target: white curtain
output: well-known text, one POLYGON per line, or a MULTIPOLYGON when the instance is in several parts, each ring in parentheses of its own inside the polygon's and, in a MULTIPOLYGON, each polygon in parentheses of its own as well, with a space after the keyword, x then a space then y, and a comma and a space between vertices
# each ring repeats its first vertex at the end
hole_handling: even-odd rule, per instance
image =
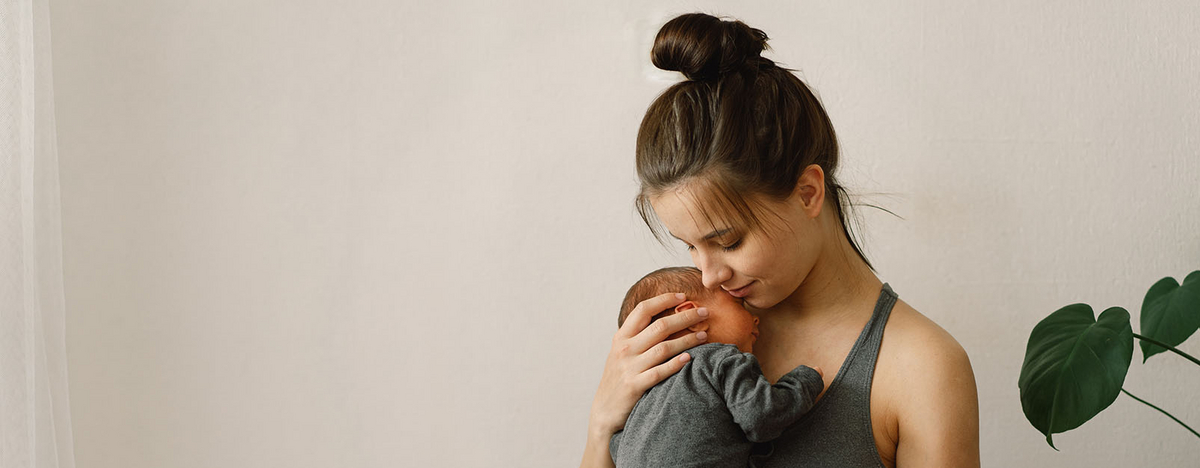
POLYGON ((59 187, 52 81, 48 0, 0 0, 0 468, 74 468, 74 457, 69 404, 65 336, 65 306, 62 275, 59 187))

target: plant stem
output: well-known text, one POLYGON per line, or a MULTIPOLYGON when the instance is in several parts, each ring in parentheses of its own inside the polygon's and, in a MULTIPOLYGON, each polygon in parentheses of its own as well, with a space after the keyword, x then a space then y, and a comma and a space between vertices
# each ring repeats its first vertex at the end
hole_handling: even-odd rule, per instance
POLYGON ((1182 356, 1200 366, 1200 360, 1181 351, 1171 346, 1156 340, 1134 333, 1134 337, 1164 348, 1182 356))
POLYGON ((1123 388, 1122 387, 1121 391, 1132 398, 1166 415, 1184 427, 1198 437, 1200 437, 1200 433, 1198 433, 1190 427, 1172 415, 1152 404, 1133 395, 1123 388))

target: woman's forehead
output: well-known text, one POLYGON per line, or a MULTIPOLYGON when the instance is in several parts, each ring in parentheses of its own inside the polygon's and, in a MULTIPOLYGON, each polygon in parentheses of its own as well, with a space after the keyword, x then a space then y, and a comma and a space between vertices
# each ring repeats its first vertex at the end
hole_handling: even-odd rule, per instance
POLYGON ((665 192, 651 198, 650 201, 656 215, 665 226, 671 235, 679 240, 694 239, 706 239, 722 235, 736 229, 741 223, 729 217, 729 209, 719 209, 716 205, 718 201, 703 202, 693 191, 678 189, 665 192))

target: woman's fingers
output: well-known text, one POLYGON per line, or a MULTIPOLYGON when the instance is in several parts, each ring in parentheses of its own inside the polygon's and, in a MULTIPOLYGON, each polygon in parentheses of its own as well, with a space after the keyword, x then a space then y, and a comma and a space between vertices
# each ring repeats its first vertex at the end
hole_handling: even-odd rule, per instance
POLYGON ((613 346, 608 357, 594 401, 589 425, 606 434, 611 434, 622 427, 632 408, 645 391, 670 375, 679 371, 690 358, 687 354, 676 356, 678 351, 693 346, 699 342, 693 335, 663 343, 663 348, 659 351, 661 358, 648 358, 652 353, 633 351, 630 338, 613 337, 613 346), (673 362, 662 363, 668 360, 673 362))
MULTIPOLYGON (((652 323, 630 340, 632 349, 640 353, 662 342, 672 335, 708 318, 708 310, 702 307, 690 309, 660 318, 652 323)), ((679 351, 679 349, 668 355, 663 357, 658 362, 665 360, 679 351)), ((682 349, 691 348, 690 344, 682 349)))
MULTIPOLYGON (((663 341, 653 346, 645 352, 638 356, 638 364, 634 367, 651 370, 655 367, 674 357, 683 356, 682 352, 690 348, 703 343, 707 341, 707 332, 700 332, 698 333, 691 333, 675 339, 663 341)), ((670 374, 666 374, 649 385, 653 385, 670 374)), ((682 364, 678 368, 674 368, 671 372, 672 373, 682 368, 682 364)))
POLYGON ((594 401, 589 425, 605 434, 611 434, 622 427, 632 408, 645 391, 681 369, 691 357, 680 352, 706 341, 706 333, 689 333, 684 336, 666 340, 671 335, 707 318, 707 311, 701 312, 694 308, 658 319, 651 324, 651 319, 660 312, 683 303, 685 295, 676 293, 666 293, 639 303, 626 318, 622 326, 613 337, 613 345, 594 401))
MULTIPOLYGON (((627 339, 637 335, 650 324, 652 317, 666 309, 676 306, 685 300, 685 295, 681 293, 665 293, 641 302, 634 308, 626 318, 623 325, 616 334, 615 339, 627 339)), ((641 352, 644 348, 636 352, 641 352)))
POLYGON ((685 353, 656 366, 652 367, 638 375, 636 379, 635 385, 642 388, 649 389, 663 380, 681 370, 684 365, 690 360, 690 355, 685 353))

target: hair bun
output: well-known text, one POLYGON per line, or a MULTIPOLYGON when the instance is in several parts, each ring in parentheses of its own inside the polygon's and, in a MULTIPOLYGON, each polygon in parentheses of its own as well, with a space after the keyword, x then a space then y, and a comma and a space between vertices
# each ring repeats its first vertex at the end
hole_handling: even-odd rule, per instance
POLYGON ((699 81, 716 78, 722 74, 742 68, 748 61, 759 59, 762 51, 767 48, 768 37, 763 31, 750 27, 740 21, 724 21, 711 15, 700 13, 692 13, 678 16, 664 24, 657 34, 651 53, 652 64, 661 69, 681 72, 690 80, 699 81))

